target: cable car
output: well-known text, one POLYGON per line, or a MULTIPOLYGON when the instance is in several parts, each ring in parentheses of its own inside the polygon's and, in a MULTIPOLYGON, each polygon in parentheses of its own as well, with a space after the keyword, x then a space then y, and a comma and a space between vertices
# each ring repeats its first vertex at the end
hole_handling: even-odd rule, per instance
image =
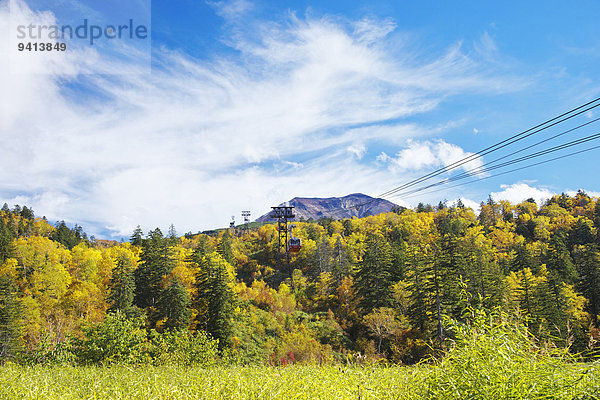
POLYGON ((288 242, 288 248, 291 253, 295 253, 299 252, 302 246, 301 243, 301 238, 291 237, 288 242))

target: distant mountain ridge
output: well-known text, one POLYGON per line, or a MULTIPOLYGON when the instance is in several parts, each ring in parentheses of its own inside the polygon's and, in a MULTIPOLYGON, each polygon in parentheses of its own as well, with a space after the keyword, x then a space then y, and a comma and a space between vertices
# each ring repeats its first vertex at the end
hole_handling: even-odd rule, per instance
MULTIPOLYGON (((376 198, 360 193, 355 193, 342 197, 318 198, 304 198, 298 197, 294 198, 287 203, 280 204, 280 206, 288 205, 295 207, 294 212, 296 216, 295 220, 305 220, 312 219, 317 220, 324 217, 330 217, 335 219, 339 219, 355 217, 359 218, 391 211, 397 205, 387 200, 376 198)), ((256 220, 258 222, 269 222, 274 220, 270 216, 271 212, 263 215, 256 220)))

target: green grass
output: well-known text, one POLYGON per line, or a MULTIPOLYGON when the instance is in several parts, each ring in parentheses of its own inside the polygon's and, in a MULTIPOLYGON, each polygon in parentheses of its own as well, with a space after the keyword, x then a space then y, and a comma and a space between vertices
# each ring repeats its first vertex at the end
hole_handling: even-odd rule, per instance
POLYGON ((10 364, 0 367, 0 399, 247 399, 557 399, 600 400, 600 363, 579 363, 565 350, 540 345, 522 325, 507 322, 501 315, 489 317, 484 313, 475 314, 472 325, 455 325, 456 342, 441 361, 413 366, 327 366, 293 365, 281 367, 251 366, 188 367, 176 366, 140 366, 132 367, 117 365, 108 367, 60 366, 36 366, 30 367, 10 364))
POLYGON ((422 384, 426 375, 419 367, 367 368, 352 368, 301 366, 279 367, 221 367, 209 369, 176 367, 143 367, 131 368, 119 366, 107 367, 31 367, 8 366, 0 368, 0 398, 7 399, 222 399, 408 399, 422 384))
POLYGON ((26 367, 11 365, 0 367, 0 399, 302 399, 550 399, 598 399, 600 391, 600 375, 597 364, 525 365, 507 372, 501 368, 495 371, 477 369, 477 361, 473 360, 472 365, 444 364, 433 366, 353 367, 347 368, 331 366, 243 367, 234 366, 213 368, 159 367, 128 367, 124 366, 100 367, 45 366, 26 367))

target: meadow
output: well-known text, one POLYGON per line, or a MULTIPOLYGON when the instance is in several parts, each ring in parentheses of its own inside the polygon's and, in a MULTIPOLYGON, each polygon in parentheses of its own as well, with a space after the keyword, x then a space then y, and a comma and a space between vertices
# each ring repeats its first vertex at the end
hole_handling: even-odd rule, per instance
POLYGON ((450 370, 441 366, 345 367, 328 366, 242 367, 237 366, 206 368, 169 366, 155 367, 135 367, 119 366, 103 367, 26 367, 11 365, 0 367, 0 398, 5 399, 437 399, 598 399, 600 395, 600 373, 597 365, 589 364, 564 365, 557 364, 552 366, 541 366, 537 369, 506 371, 501 369, 491 374, 486 370, 481 370, 475 376, 457 366, 450 370))
POLYGON ((157 366, 146 365, 130 366, 124 365, 100 366, 42 365, 26 366, 8 363, 0 368, 0 399, 7 399, 591 399, 600 399, 600 362, 578 362, 564 349, 536 346, 527 335, 527 331, 506 323, 467 328, 468 334, 445 354, 443 358, 412 366, 378 364, 364 365, 320 365, 256 366, 222 365, 211 367, 167 365, 157 366))

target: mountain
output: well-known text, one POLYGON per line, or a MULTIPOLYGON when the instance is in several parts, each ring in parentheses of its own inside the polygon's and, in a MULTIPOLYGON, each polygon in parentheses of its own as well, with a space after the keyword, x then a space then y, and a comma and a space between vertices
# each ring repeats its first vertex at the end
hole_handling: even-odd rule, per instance
MULTIPOLYGON (((324 217, 331 217, 335 219, 351 218, 355 216, 361 218, 363 217, 392 211, 392 209, 398 205, 384 199, 374 198, 360 193, 356 193, 342 197, 320 198, 302 198, 298 197, 294 198, 287 203, 280 204, 281 207, 287 205, 295 207, 294 212, 296 216, 295 220, 305 220, 312 219, 317 220, 324 217)), ((256 222, 269 222, 274 221, 270 216, 270 212, 258 218, 256 222)))

